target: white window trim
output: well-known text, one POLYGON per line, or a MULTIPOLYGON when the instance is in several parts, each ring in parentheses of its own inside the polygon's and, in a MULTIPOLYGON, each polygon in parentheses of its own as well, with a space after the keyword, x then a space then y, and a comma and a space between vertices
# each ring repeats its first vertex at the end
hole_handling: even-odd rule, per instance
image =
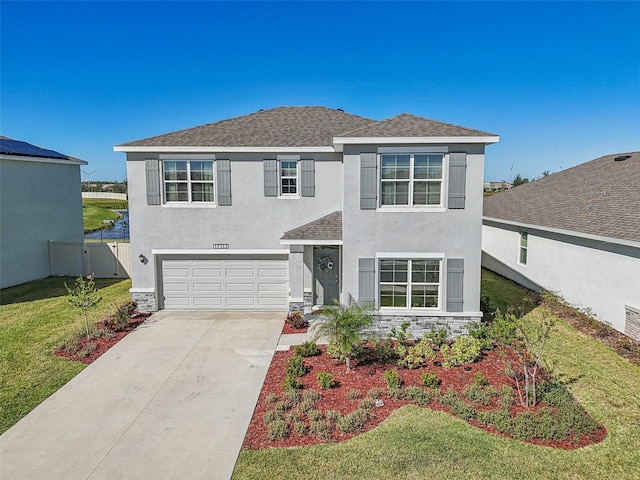
MULTIPOLYGON (((384 148, 380 147, 378 150, 378 205, 376 210, 380 212, 446 212, 445 199, 447 195, 448 162, 449 163, 447 151, 434 151, 428 148, 418 149, 407 148, 406 150, 400 147, 395 149, 391 148, 384 148), (436 205, 382 205, 382 154, 392 155, 410 155, 411 158, 410 163, 409 196, 409 200, 413 203, 413 188, 415 180, 413 179, 414 171, 414 156, 422 154, 427 155, 442 154, 442 173, 440 181, 441 185, 440 194, 440 204, 436 205)), ((417 180, 420 181, 434 181, 432 180, 417 180)), ((443 150, 439 148, 436 150, 443 150)))
POLYGON ((217 191, 218 185, 217 180, 215 156, 209 155, 181 155, 169 154, 160 156, 162 168, 161 174, 163 207, 172 208, 213 208, 217 207, 217 191), (191 161, 198 161, 196 162, 209 161, 212 163, 213 182, 213 200, 209 202, 195 202, 191 200, 191 182, 190 175, 191 161), (166 198, 166 181, 164 175, 165 161, 183 161, 187 162, 187 182, 188 188, 187 190, 189 201, 168 201, 166 198))
POLYGON ((406 315, 409 311, 413 315, 423 315, 435 312, 442 312, 442 305, 443 285, 446 279, 443 271, 444 257, 443 253, 408 253, 403 252, 397 253, 392 253, 382 252, 376 254, 376 299, 380 312, 386 314, 392 314, 396 313, 406 315), (411 284, 410 280, 412 260, 439 260, 438 304, 437 307, 410 307, 410 288, 411 284), (381 271, 380 266, 380 260, 404 260, 409 261, 408 268, 407 297, 407 307, 382 307, 380 300, 380 288, 381 284, 380 275, 381 271))
POLYGON ((518 237, 518 253, 517 264, 526 267, 528 262, 528 253, 529 233, 526 231, 520 231, 518 237), (524 249, 527 261, 523 262, 521 260, 522 252, 524 249), (527 245, 522 247, 522 241, 523 235, 526 235, 526 241, 527 245))
POLYGON ((301 176, 300 167, 300 161, 299 156, 285 156, 288 157, 296 157, 294 158, 282 158, 283 156, 278 156, 278 198, 283 199, 301 199, 301 189, 300 180, 301 176), (282 177, 282 162, 295 162, 296 170, 296 194, 287 193, 283 193, 283 188, 282 182, 283 178, 294 178, 292 177, 282 177))

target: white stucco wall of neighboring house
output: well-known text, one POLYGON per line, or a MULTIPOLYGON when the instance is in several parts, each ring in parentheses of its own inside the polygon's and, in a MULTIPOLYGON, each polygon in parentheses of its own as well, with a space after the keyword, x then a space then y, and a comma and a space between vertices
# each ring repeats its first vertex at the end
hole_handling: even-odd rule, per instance
MULTIPOLYGON (((58 163, 45 158, 42 162, 30 156, 28 161, 0 159, 0 217, 1 221, 0 236, 0 288, 3 288, 50 276, 48 241, 83 243, 83 228, 80 174, 79 164, 58 163)), ((79 261, 80 275, 82 266, 80 257, 79 261)))
POLYGON ((598 318, 621 332, 625 332, 625 305, 640 309, 640 245, 634 246, 602 241, 542 230, 533 227, 509 225, 484 219, 482 246, 483 252, 483 266, 530 288, 544 289, 560 294, 568 303, 583 309, 589 309, 598 318), (519 263, 520 231, 528 232, 528 253, 526 266, 519 263))
MULTIPOLYGON (((482 203, 484 164, 484 145, 452 145, 450 151, 465 151, 467 155, 466 186, 466 203, 464 209, 447 209, 448 154, 444 160, 444 183, 442 191, 444 206, 437 211, 407 212, 385 212, 378 210, 360 210, 360 152, 377 152, 377 146, 346 146, 344 153, 344 175, 343 240, 343 294, 358 299, 358 258, 374 258, 382 252, 394 252, 409 257, 413 254, 442 254, 445 258, 464 258, 464 312, 478 313, 480 297, 482 203)), ((444 310, 446 294, 446 269, 444 261, 441 289, 441 305, 444 310)), ((431 312, 433 316, 443 312, 431 312)), ((438 147, 429 144, 427 148, 438 147)))
MULTIPOLYGON (((228 244, 230 250, 289 250, 279 242, 285 232, 341 209, 342 205, 342 155, 330 153, 303 153, 300 158, 315 159, 315 197, 286 198, 264 197, 263 159, 276 157, 276 153, 263 154, 255 153, 233 153, 217 154, 218 158, 230 159, 232 206, 211 206, 184 203, 179 205, 147 205, 146 194, 145 158, 159 158, 158 154, 127 153, 128 192, 130 216, 130 229, 133 263, 133 291, 140 289, 155 289, 156 285, 154 257, 152 253, 153 249, 211 249, 213 244, 228 244), (136 260, 141 253, 150 261, 146 265, 136 260)), ((185 154, 184 159, 189 159, 189 155, 185 154)))

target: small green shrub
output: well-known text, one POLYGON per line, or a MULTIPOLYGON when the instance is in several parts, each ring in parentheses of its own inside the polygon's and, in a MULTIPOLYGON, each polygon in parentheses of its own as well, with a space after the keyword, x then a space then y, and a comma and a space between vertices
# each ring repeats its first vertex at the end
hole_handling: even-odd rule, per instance
POLYGON ((314 408, 316 402, 312 400, 309 400, 303 399, 296 407, 297 410, 303 414, 305 414, 310 410, 314 408))
POLYGON ((271 440, 283 440, 288 438, 290 432, 289 429, 289 425, 283 420, 275 420, 268 424, 268 438, 271 440))
POLYGON ((266 425, 268 425, 274 421, 277 420, 281 420, 284 418, 283 413, 274 409, 271 409, 266 411, 263 416, 263 420, 266 425))
POLYGON ((327 440, 331 439, 332 435, 332 426, 327 423, 323 421, 311 421, 309 425, 309 433, 314 436, 322 440, 327 440))
POLYGON ((86 343, 81 349, 77 351, 76 356, 79 358, 85 358, 87 357, 97 349, 97 346, 93 343, 86 343))
POLYGON ((450 389, 449 389, 443 394, 442 394, 439 400, 442 405, 446 406, 450 406, 454 403, 458 401, 458 399, 457 395, 454 390, 450 389))
POLYGON ((482 321, 486 323, 491 322, 494 318, 496 314, 497 308, 496 306, 488 295, 481 295, 480 302, 480 309, 483 314, 482 321))
POLYGON ((426 360, 432 360, 436 357, 436 353, 427 339, 423 338, 420 342, 406 349, 406 354, 398 360, 398 365, 410 369, 414 369, 422 367, 426 362, 426 360))
POLYGON ((275 403, 277 402, 279 398, 277 397, 279 396, 274 393, 270 393, 264 398, 265 403, 275 403))
POLYGON ((404 398, 404 392, 402 386, 397 386, 399 387, 393 387, 388 389, 387 394, 388 397, 392 399, 399 400, 404 398))
POLYGON ((460 400, 450 407, 450 412, 454 415, 456 415, 463 419, 468 421, 476 417, 477 412, 476 408, 472 405, 466 403, 466 402, 460 400))
POLYGON ((507 385, 503 385, 499 392, 500 400, 499 399, 500 408, 503 409, 509 410, 513 404, 515 399, 513 388, 507 385))
POLYGON ((310 421, 318 421, 322 419, 323 415, 321 411, 315 408, 310 410, 306 413, 310 421))
POLYGON ((427 372, 422 374, 421 375, 421 381, 422 385, 428 387, 432 388, 436 388, 442 383, 438 376, 436 372, 427 372))
POLYGON ((409 321, 404 321, 398 330, 394 327, 389 331, 387 335, 389 338, 396 339, 397 343, 401 344, 413 338, 412 334, 408 330, 411 324, 409 321))
POLYGON ((308 402, 315 403, 320 400, 322 396, 318 391, 314 390, 306 390, 302 393, 302 397, 301 397, 303 402, 308 402))
POLYGON ((325 418, 327 423, 333 426, 335 426, 342 416, 338 411, 334 410, 327 410, 325 413, 325 418))
POLYGON ((473 383, 479 387, 483 387, 488 385, 488 381, 486 377, 483 372, 479 371, 481 372, 475 372, 473 375, 474 381, 473 383))
POLYGON ((318 384, 322 390, 327 390, 333 387, 335 383, 334 376, 327 372, 318 372, 316 376, 318 384))
POLYGON ((383 363, 387 362, 394 359, 397 355, 392 341, 386 340, 375 339, 372 341, 373 349, 373 354, 376 361, 383 363))
POLYGON ((294 352, 297 356, 304 357, 310 357, 319 355, 320 351, 316 343, 312 341, 307 341, 302 344, 294 347, 294 352))
POLYGON ((301 397, 297 390, 287 390, 284 394, 282 401, 285 405, 286 409, 290 409, 299 403, 301 397))
POLYGON ((427 391, 417 386, 409 386, 404 389, 404 398, 417 404, 421 406, 425 406, 431 402, 432 398, 431 394, 427 391))
POLYGON ((128 302, 120 305, 114 305, 116 311, 111 316, 104 321, 106 327, 116 331, 120 331, 125 329, 129 325, 131 318, 137 307, 136 302, 128 302))
POLYGON ((490 393, 483 387, 476 383, 473 383, 466 386, 463 391, 463 395, 470 401, 477 402, 485 406, 490 405, 491 401, 491 397, 490 393))
POLYGON ((401 387, 403 382, 399 375, 397 371, 393 370, 386 370, 383 374, 386 383, 389 390, 397 389, 401 387))
POLYGON ((384 394, 384 390, 379 388, 374 388, 368 389, 367 395, 368 397, 373 399, 377 399, 381 398, 384 394))
POLYGON ((293 424, 293 428, 295 433, 299 436, 303 436, 307 434, 308 428, 306 424, 304 422, 300 421, 295 421, 293 424))
POLYGON ((431 327, 430 331, 423 335, 423 340, 432 344, 434 348, 438 349, 446 342, 449 334, 448 327, 441 327, 437 328, 435 327, 431 327))
POLYGON ((360 402, 359 408, 364 409, 362 410, 368 411, 373 410, 375 407, 375 400, 369 397, 364 397, 360 402))
POLYGON ((440 351, 441 351, 443 358, 443 366, 446 368, 450 368, 456 366, 460 366, 464 364, 474 362, 479 358, 481 353, 480 342, 476 339, 470 336, 459 336, 452 345, 443 344, 440 351))
POLYGON ((285 420, 290 423, 294 423, 302 420, 302 415, 300 411, 296 409, 287 413, 285 417, 285 420))
POLYGON ((346 433, 357 433, 362 431, 368 419, 368 413, 360 408, 341 417, 336 424, 336 428, 340 431, 346 433))
POLYGON ((349 389, 345 394, 347 399, 350 400, 356 400, 360 398, 361 396, 361 394, 359 390, 355 389, 349 389))
POLYGON ((283 383, 282 387, 284 391, 298 390, 302 388, 303 386, 301 382, 295 377, 293 376, 287 375, 284 380, 283 383))
POLYGON ((298 355, 294 355, 296 356, 291 357, 286 368, 286 372, 288 376, 297 377, 301 377, 307 373, 307 369, 304 363, 304 358, 298 355))

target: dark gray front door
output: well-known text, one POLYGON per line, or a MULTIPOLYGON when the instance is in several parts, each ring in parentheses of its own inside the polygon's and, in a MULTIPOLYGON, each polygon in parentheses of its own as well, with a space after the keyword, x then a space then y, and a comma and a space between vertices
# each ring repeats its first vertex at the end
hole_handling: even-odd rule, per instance
POLYGON ((315 289, 315 303, 322 305, 333 305, 339 298, 340 289, 339 274, 340 270, 339 265, 339 247, 314 247, 314 267, 315 289))

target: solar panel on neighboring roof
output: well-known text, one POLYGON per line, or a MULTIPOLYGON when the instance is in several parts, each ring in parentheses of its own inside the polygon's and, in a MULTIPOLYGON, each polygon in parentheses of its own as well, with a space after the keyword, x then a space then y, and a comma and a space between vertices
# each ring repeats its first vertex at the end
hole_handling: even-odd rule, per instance
POLYGON ((41 148, 23 141, 16 140, 6 137, 2 137, 0 140, 0 154, 7 154, 27 156, 51 158, 64 159, 68 159, 69 157, 53 150, 41 148))

